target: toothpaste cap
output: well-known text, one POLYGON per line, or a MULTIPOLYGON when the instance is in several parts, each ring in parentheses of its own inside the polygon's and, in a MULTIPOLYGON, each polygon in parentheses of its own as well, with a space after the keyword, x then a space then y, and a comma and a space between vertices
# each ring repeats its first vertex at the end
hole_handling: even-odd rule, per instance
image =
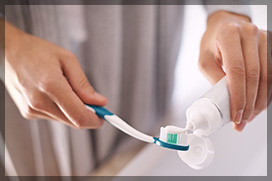
POLYGON ((213 159, 214 155, 214 147, 212 143, 209 139, 204 136, 198 136, 193 134, 189 134, 187 138, 188 144, 190 145, 189 150, 185 152, 181 151, 178 151, 178 154, 181 159, 189 166, 194 169, 200 170, 209 166, 213 159))

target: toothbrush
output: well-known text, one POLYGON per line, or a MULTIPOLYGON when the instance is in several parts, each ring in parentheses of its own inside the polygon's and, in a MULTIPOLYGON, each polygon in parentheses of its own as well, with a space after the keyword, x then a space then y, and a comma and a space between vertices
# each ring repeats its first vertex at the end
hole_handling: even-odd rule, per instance
POLYGON ((160 130, 160 136, 159 138, 150 136, 139 131, 132 127, 116 115, 112 113, 103 107, 85 104, 86 108, 91 111, 93 112, 99 117, 105 120, 120 130, 129 135, 139 140, 150 143, 153 143, 165 148, 182 151, 186 151, 189 150, 189 146, 187 143, 187 129, 184 129, 173 126, 168 126, 164 128, 162 127, 160 130))

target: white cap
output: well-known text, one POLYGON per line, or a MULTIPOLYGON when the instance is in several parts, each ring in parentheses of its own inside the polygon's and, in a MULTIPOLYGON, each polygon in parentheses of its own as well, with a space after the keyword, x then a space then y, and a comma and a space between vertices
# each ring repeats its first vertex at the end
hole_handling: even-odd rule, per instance
POLYGON ((212 162, 214 155, 214 147, 211 141, 207 138, 203 136, 197 136, 193 134, 189 134, 188 137, 189 150, 187 151, 178 151, 178 154, 181 159, 188 165, 192 168, 195 169, 202 169, 207 167, 212 162))

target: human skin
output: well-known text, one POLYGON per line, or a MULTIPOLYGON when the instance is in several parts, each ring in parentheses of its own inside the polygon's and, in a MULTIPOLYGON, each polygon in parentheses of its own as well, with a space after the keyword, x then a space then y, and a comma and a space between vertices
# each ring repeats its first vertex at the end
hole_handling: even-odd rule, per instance
POLYGON ((226 75, 230 97, 230 102, 231 118, 234 123, 234 128, 238 131, 242 131, 247 123, 267 107, 267 103, 271 102, 271 83, 272 79, 271 60, 271 33, 263 30, 259 30, 258 27, 251 23, 249 17, 222 11, 220 11, 215 13, 208 18, 206 31, 201 42, 199 60, 199 68, 210 82, 214 84, 226 75))
POLYGON ((85 108, 83 102, 89 104, 103 106, 107 104, 107 99, 96 92, 88 81, 76 57, 70 52, 49 42, 26 33, 6 22, 5 27, 5 84, 8 91, 23 117, 27 119, 36 119, 40 118, 62 122, 74 128, 97 128, 101 126, 104 121, 96 116, 95 114, 85 108))
MULTIPOLYGON (((86 103, 101 106, 106 105, 107 99, 96 92, 88 81, 75 56, 70 52, 49 42, 26 33, 6 22, 5 51, 5 83, 9 93, 19 109, 23 117, 27 119, 34 119, 41 118, 59 121, 76 128, 98 128, 103 124, 103 120, 99 119, 96 115, 85 108, 83 102, 86 103)), ((271 66, 271 51, 267 51, 267 46, 271 47, 267 42, 267 32, 259 30, 256 26, 251 23, 249 18, 244 16, 221 11, 215 13, 208 18, 207 29, 202 39, 200 52, 199 65, 200 69, 211 83, 214 84, 224 76, 226 75, 231 99, 231 117, 234 123, 234 128, 238 131, 242 131, 248 121, 252 120, 259 113, 267 107, 267 92, 270 96, 271 88, 271 69, 266 69, 271 66), (266 88, 269 83, 269 89, 266 88), (224 66, 225 71, 221 68, 224 66)))

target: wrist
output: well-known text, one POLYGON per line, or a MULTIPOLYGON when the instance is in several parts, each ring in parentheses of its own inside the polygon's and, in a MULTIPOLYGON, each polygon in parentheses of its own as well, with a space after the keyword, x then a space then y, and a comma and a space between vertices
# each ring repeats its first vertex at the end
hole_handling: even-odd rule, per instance
POLYGON ((6 21, 5 22, 5 48, 8 49, 9 47, 13 47, 14 49, 14 45, 15 46, 21 42, 20 40, 25 37, 26 33, 12 25, 6 21))
POLYGON ((19 57, 23 56, 19 54, 21 54, 21 49, 26 46, 25 43, 28 38, 28 34, 23 31, 12 25, 6 21, 5 22, 5 59, 11 63, 15 60, 14 57, 19 57))

